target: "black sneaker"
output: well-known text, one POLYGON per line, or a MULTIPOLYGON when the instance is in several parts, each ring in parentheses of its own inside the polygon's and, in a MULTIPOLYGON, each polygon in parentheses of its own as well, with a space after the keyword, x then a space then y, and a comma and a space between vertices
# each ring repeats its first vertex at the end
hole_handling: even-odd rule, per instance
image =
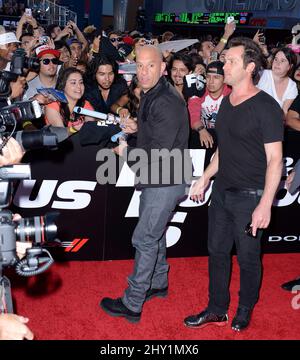
POLYGON ((249 325, 252 312, 252 309, 247 308, 243 307, 238 307, 237 312, 233 320, 231 325, 232 329, 239 332, 246 329, 249 325))
POLYGON ((142 312, 134 312, 127 308, 123 303, 121 299, 121 298, 114 299, 108 298, 103 298, 100 304, 100 306, 105 312, 111 316, 116 317, 124 317, 130 322, 135 323, 140 321, 141 313, 142 312))
POLYGON ((299 286, 299 288, 295 290, 299 290, 300 288, 300 278, 297 278, 297 279, 287 282, 281 285, 281 288, 288 291, 293 291, 293 288, 297 286, 299 286))
POLYGON ((167 296, 168 294, 168 287, 160 289, 153 289, 155 288, 150 289, 147 291, 145 301, 151 300, 152 298, 157 297, 163 298, 167 296))
POLYGON ((225 326, 228 322, 228 315, 226 314, 222 315, 218 315, 208 311, 209 310, 205 310, 200 313, 196 315, 192 315, 184 319, 184 322, 185 326, 195 328, 202 328, 208 325, 213 325, 221 327, 221 326, 225 326))

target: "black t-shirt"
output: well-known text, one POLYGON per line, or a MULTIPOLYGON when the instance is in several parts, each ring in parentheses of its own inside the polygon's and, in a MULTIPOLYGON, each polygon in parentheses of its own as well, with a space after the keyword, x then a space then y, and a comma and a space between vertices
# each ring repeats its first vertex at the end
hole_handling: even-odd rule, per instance
POLYGON ((263 189, 265 182, 265 176, 267 164, 264 144, 281 141, 283 140, 283 113, 277 102, 269 95, 263 91, 260 92, 237 106, 232 106, 228 96, 224 98, 221 105, 217 116, 216 127, 219 151, 219 168, 216 181, 216 186, 220 189, 225 189, 230 187, 241 188, 263 189))
POLYGON ((106 101, 102 98, 101 92, 97 84, 91 86, 87 86, 85 93, 85 97, 91 104, 96 111, 101 112, 106 114, 111 112, 111 106, 116 103, 119 98, 128 93, 128 89, 127 84, 125 80, 119 77, 112 85, 110 89, 108 97, 106 101))
POLYGON ((299 115, 300 113, 300 95, 298 95, 293 102, 290 107, 289 110, 292 110, 298 113, 299 115))

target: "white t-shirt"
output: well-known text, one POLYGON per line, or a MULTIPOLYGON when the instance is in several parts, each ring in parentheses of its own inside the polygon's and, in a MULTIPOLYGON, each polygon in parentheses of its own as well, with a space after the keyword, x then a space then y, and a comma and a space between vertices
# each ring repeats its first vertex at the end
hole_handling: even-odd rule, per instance
POLYGON ((288 85, 282 97, 282 99, 279 99, 277 95, 274 81, 271 70, 264 70, 257 86, 260 89, 264 91, 274 98, 277 101, 282 109, 284 101, 294 99, 297 97, 298 93, 297 86, 295 82, 291 79, 289 77, 288 85))

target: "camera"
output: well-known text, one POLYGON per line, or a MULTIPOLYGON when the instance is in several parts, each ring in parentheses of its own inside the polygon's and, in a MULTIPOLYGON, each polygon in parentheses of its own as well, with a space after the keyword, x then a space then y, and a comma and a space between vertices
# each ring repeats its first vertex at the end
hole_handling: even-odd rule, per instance
POLYGON ((48 36, 42 36, 39 38, 39 42, 42 46, 43 45, 49 44, 48 43, 50 39, 48 36))
POLYGON ((31 8, 25 8, 25 12, 26 16, 27 16, 31 17, 32 16, 32 12, 31 8))
POLYGON ((10 71, 4 71, 0 73, 0 98, 4 98, 6 99, 10 92, 10 82, 17 80, 18 76, 25 74, 25 69, 29 70, 38 71, 40 67, 39 59, 35 57, 27 57, 24 49, 19 48, 14 52, 10 66, 10 71))
POLYGON ((250 221, 246 226, 244 231, 245 233, 246 234, 250 237, 256 238, 257 236, 257 234, 254 236, 252 232, 252 228, 251 223, 250 221))
POLYGON ((6 276, 2 276, 2 271, 5 266, 14 266, 17 273, 19 275, 28 277, 42 273, 52 265, 54 261, 49 251, 42 247, 46 244, 55 241, 60 241, 55 239, 57 228, 55 224, 55 220, 58 214, 53 212, 44 216, 37 216, 30 218, 24 218, 18 221, 14 221, 12 211, 3 208, 9 206, 12 190, 12 180, 30 179, 30 166, 26 164, 2 167, 0 169, 0 263, 0 288, 1 292, 0 305, 0 314, 3 312, 13 313, 10 282, 6 276), (32 247, 27 249, 25 257, 19 261, 16 252, 16 241, 25 242, 30 242, 32 247))
POLYGON ((264 29, 260 29, 259 32, 260 33, 259 38, 259 42, 263 45, 265 44, 266 40, 264 29))

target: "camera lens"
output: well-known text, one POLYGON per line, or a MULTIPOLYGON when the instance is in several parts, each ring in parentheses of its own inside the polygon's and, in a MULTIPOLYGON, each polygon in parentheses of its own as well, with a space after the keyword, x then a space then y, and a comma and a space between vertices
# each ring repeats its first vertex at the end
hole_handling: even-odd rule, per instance
POLYGON ((40 67, 40 63, 38 59, 39 58, 33 57, 25 57, 24 62, 24 66, 27 70, 28 69, 35 71, 38 71, 40 67))
POLYGON ((55 220, 59 214, 54 212, 55 213, 49 213, 44 216, 37 216, 29 218, 22 218, 19 223, 15 230, 16 234, 17 240, 23 242, 32 242, 33 244, 37 244, 54 241, 57 233, 57 227, 55 223, 55 220))

